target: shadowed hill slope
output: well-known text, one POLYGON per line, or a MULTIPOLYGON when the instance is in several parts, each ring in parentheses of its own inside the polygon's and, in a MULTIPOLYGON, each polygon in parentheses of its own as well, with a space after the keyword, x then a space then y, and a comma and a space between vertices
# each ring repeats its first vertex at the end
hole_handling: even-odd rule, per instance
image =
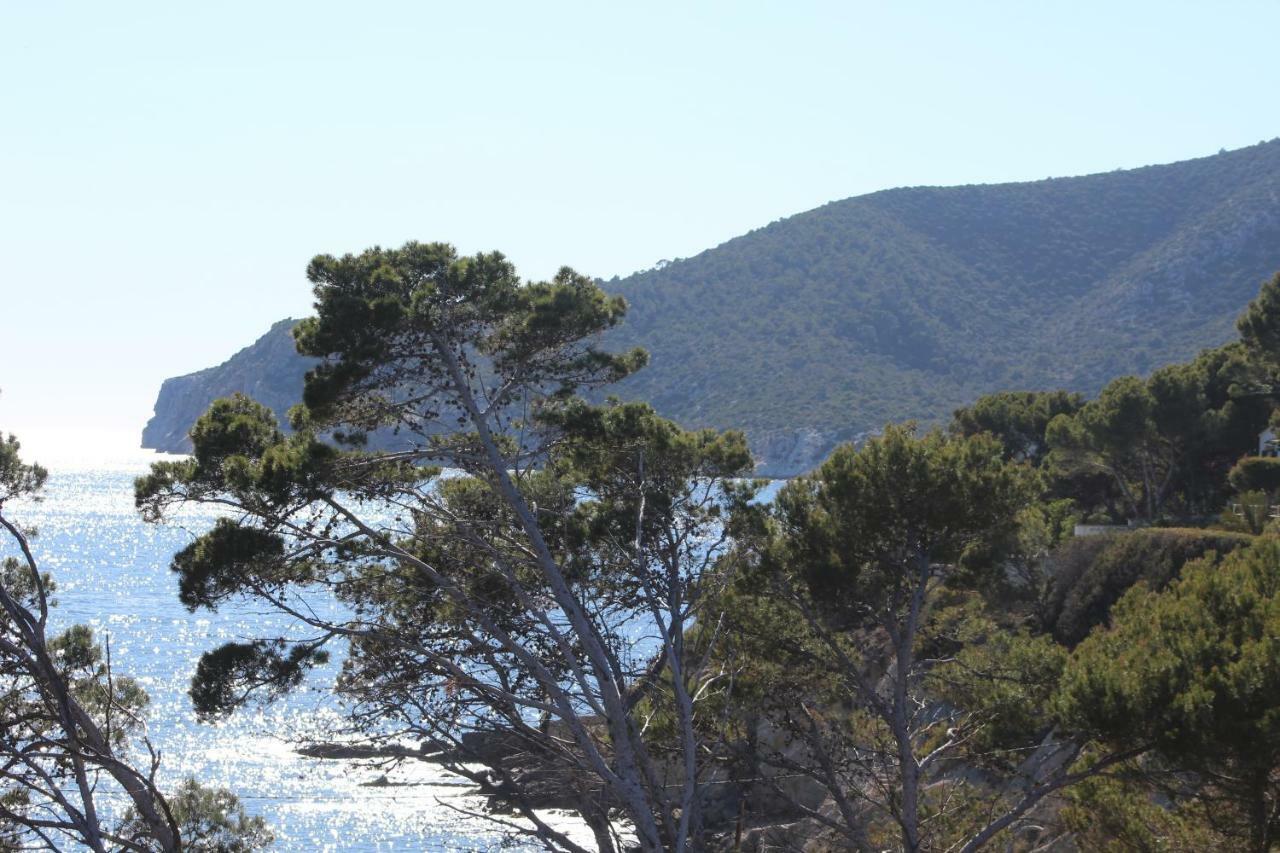
MULTIPOLYGON (((1081 177, 999 185, 895 189, 839 201, 771 224, 692 257, 604 284, 630 301, 628 320, 610 336, 611 345, 649 348, 652 365, 622 385, 621 396, 651 400, 660 411, 687 426, 745 427, 768 473, 791 474, 809 467, 835 443, 899 419, 942 420, 954 408, 992 390, 1060 387, 1092 393, 1114 376, 1144 372, 1232 338, 1234 317, 1280 264, 1280 140, 1195 160, 1081 177)), ((157 413, 169 438, 202 411, 197 399, 244 388, 216 387, 208 371, 168 382, 189 382, 180 403, 158 400, 157 413)), ((145 445, 174 450, 176 445, 144 441, 145 445)))
POLYGON ((238 392, 245 394, 272 408, 283 423, 288 409, 300 401, 305 374, 317 360, 297 355, 291 332, 298 319, 286 319, 276 323, 258 340, 236 353, 223 364, 163 381, 155 406, 155 413, 143 429, 142 447, 163 451, 181 453, 191 452, 188 430, 214 399, 238 392))

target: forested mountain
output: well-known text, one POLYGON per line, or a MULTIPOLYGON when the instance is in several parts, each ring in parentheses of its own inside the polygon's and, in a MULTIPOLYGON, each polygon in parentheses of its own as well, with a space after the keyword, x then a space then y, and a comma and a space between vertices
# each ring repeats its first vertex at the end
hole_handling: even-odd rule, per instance
MULTIPOLYGON (((614 346, 642 345, 651 352, 651 365, 619 388, 624 397, 645 399, 685 426, 743 427, 770 473, 791 473, 809 467, 836 442, 905 418, 940 421, 955 408, 991 390, 1055 388, 1094 392, 1113 376, 1145 371, 1233 338, 1233 320, 1269 275, 1280 268, 1280 140, 1180 163, 1079 177, 997 185, 902 188, 846 199, 773 223, 695 256, 604 284, 607 290, 624 294, 631 306, 626 322, 609 337, 614 346)), ((293 356, 265 359, 255 346, 219 369, 168 381, 143 444, 167 450, 213 397, 249 387, 254 369, 280 376, 257 380, 273 388, 302 371, 293 356)))

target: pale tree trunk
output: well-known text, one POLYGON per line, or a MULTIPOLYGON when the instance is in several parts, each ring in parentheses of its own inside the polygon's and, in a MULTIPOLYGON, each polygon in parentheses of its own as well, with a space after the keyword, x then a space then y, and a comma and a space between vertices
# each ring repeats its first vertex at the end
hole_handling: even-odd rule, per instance
POLYGON ((657 776, 647 761, 637 727, 630 714, 620 681, 622 674, 613 670, 602 639, 572 591, 544 538, 536 517, 512 480, 507 463, 491 434, 488 419, 475 400, 468 381, 449 343, 433 338, 436 352, 444 361, 464 409, 484 448, 492 478, 504 500, 515 514, 536 555, 537 562, 557 604, 566 617, 591 666, 597 695, 603 705, 613 751, 616 778, 612 786, 633 822, 641 850, 654 853, 683 847, 684 838, 665 838, 657 818, 652 788, 657 776))
POLYGON ((920 766, 915 756, 914 731, 908 690, 915 663, 914 648, 929 582, 932 575, 930 560, 927 554, 919 553, 915 556, 915 583, 912 589, 905 620, 890 633, 895 647, 895 662, 897 670, 893 683, 892 713, 890 722, 897 748, 901 789, 901 803, 899 819, 905 852, 916 853, 921 849, 920 806, 920 766))

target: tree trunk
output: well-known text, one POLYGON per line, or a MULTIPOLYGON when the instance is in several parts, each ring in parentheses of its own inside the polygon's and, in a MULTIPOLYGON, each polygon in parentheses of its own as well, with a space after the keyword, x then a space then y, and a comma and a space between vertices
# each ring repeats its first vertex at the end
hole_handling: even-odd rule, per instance
POLYGON ((1267 784, 1268 773, 1255 774, 1250 790, 1251 798, 1249 805, 1250 831, 1250 841, 1249 846, 1252 853, 1268 853, 1271 848, 1270 837, 1271 811, 1268 805, 1267 784))
POLYGON ((908 698, 909 678, 914 665, 914 645, 931 571, 931 565, 927 554, 916 554, 916 583, 911 595, 907 616, 896 638, 896 659, 897 671, 893 684, 892 727, 897 747, 902 798, 900 820, 905 853, 916 853, 920 850, 919 813, 920 768, 915 758, 908 698))

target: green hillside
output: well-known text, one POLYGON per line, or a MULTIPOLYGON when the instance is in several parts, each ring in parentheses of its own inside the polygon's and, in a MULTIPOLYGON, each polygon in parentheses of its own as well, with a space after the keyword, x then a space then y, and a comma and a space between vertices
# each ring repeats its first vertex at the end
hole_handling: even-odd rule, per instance
POLYGON ((646 399, 686 426, 744 427, 772 473, 790 473, 812 464, 835 442, 901 419, 942 420, 954 408, 992 390, 1061 387, 1090 393, 1118 374, 1142 372, 1232 338, 1234 317, 1280 263, 1280 140, 1180 163, 1080 177, 1001 185, 895 189, 847 199, 773 223, 688 259, 604 284, 627 297, 632 310, 611 343, 649 348, 652 365, 622 386, 622 396, 646 399))
POLYGON ((630 381, 627 394, 655 401, 659 409, 688 425, 743 426, 754 434, 808 427, 847 435, 905 418, 937 419, 980 394, 994 389, 1059 387, 1092 392, 1113 376, 1151 369, 1232 337, 1232 320, 1268 275, 1280 267, 1280 141, 1172 165, 1080 177, 1003 185, 898 189, 847 199, 769 225, 687 260, 607 284, 630 300, 632 309, 616 343, 649 347, 653 366, 630 381))

